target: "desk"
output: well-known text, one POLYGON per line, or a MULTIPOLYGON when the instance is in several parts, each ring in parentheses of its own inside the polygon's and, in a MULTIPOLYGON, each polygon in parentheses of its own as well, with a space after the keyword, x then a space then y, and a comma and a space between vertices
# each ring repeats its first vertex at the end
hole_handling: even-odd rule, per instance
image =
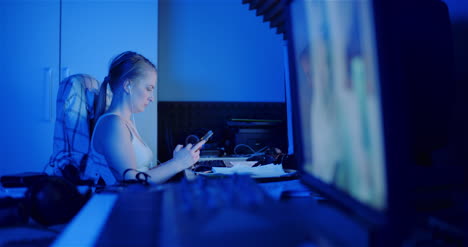
MULTIPOLYGON (((310 197, 306 200, 287 203, 273 203, 251 210, 245 210, 234 207, 230 207, 221 210, 211 217, 200 215, 181 214, 176 208, 181 205, 174 198, 170 190, 179 184, 165 188, 163 193, 157 195, 152 191, 137 190, 129 192, 125 191, 119 194, 95 194, 57 239, 52 246, 56 247, 67 246, 113 246, 117 244, 124 246, 128 244, 140 246, 278 246, 366 246, 367 233, 363 231, 352 222, 336 215, 332 210, 322 209, 310 197), (345 241, 330 243, 325 236, 336 236, 341 234, 345 237, 341 239, 352 239, 352 245, 345 241), (162 206, 158 209, 154 206, 157 200, 163 200, 162 206), (336 233, 336 225, 347 230, 336 233), (313 245, 319 243, 324 245, 313 245), (161 196, 159 199, 154 196, 161 196)), ((304 189, 297 180, 280 182, 259 184, 273 199, 278 199, 282 190, 290 190, 294 188, 304 189)))

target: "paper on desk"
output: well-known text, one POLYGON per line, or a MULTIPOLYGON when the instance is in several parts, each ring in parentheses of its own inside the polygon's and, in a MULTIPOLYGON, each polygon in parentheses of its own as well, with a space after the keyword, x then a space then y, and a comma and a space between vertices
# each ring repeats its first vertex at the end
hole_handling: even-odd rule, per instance
POLYGON ((237 173, 238 174, 248 174, 252 177, 278 177, 286 174, 283 169, 281 164, 276 165, 272 164, 265 165, 256 167, 252 167, 244 164, 236 164, 238 165, 233 164, 233 166, 228 168, 224 167, 213 167, 212 170, 214 174, 225 174, 229 175, 237 173))
POLYGON ((259 161, 229 161, 229 165, 228 163, 227 167, 251 167, 259 161))

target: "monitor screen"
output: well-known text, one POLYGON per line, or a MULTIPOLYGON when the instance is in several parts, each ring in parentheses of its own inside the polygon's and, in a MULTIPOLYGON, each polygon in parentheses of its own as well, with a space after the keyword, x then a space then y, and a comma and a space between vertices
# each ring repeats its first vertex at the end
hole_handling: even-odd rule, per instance
POLYGON ((374 210, 380 211, 385 210, 387 205, 384 146, 379 85, 379 77, 372 5, 371 0, 323 1, 293 0, 290 5, 291 36, 290 51, 293 61, 294 85, 296 117, 300 147, 299 158, 302 172, 306 178, 310 177, 374 210))

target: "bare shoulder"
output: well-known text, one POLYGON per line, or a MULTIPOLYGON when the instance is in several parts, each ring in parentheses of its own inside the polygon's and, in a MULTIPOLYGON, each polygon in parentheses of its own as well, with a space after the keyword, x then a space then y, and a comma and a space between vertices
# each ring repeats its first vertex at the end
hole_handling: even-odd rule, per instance
POLYGON ((98 126, 97 125, 94 133, 95 137, 94 141, 96 149, 98 149, 98 152, 102 150, 96 146, 107 146, 113 143, 120 143, 130 139, 130 133, 125 123, 119 116, 115 115, 109 115, 100 120, 98 126))

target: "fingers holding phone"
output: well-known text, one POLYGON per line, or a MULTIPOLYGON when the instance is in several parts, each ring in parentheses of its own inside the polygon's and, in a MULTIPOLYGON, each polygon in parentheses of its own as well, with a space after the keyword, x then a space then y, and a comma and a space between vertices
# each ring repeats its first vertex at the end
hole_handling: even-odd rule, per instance
POLYGON ((199 160, 200 156, 200 150, 203 146, 213 134, 213 132, 212 131, 208 131, 201 139, 200 137, 200 141, 194 145, 190 143, 188 144, 184 147, 181 145, 177 145, 173 153, 173 158, 178 162, 184 164, 184 167, 189 167, 196 163, 199 160))
POLYGON ((192 144, 189 144, 182 148, 175 149, 173 155, 173 160, 180 164, 184 167, 184 169, 189 167, 196 163, 199 159, 199 157, 200 151, 195 149, 192 146, 192 144))
POLYGON ((191 149, 196 151, 197 152, 201 151, 200 150, 207 141, 208 140, 202 140, 200 141, 191 148, 191 149))
POLYGON ((200 138, 200 141, 196 144, 195 145, 192 149, 197 150, 195 151, 200 151, 200 150, 202 147, 209 139, 213 135, 213 131, 209 130, 204 136, 200 138))
POLYGON ((204 141, 202 140, 208 141, 209 137, 210 139, 213 134, 213 131, 209 130, 204 136, 200 138, 200 141, 204 141))
POLYGON ((179 144, 175 147, 175 148, 173 152, 173 154, 174 154, 179 151, 183 148, 183 145, 179 144))

